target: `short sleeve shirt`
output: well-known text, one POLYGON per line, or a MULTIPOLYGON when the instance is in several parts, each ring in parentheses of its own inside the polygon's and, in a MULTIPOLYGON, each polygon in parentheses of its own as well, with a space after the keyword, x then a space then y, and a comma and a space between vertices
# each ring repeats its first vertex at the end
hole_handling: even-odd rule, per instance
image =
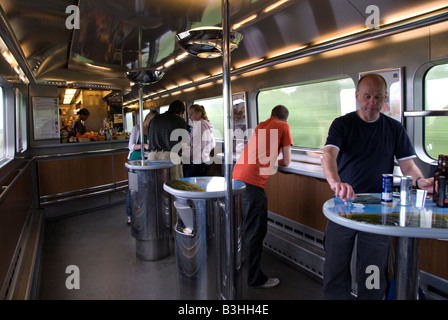
POLYGON ((185 120, 174 113, 169 111, 165 111, 167 112, 158 115, 151 120, 148 131, 149 147, 150 151, 158 150, 159 151, 171 151, 172 148, 181 141, 189 143, 189 137, 188 126, 185 120), (180 129, 173 137, 171 136, 174 130, 180 129))
POLYGON ((356 112, 352 112, 334 120, 330 128, 325 147, 335 147, 339 149, 337 160, 338 170, 341 181, 348 183, 353 187, 355 193, 362 193, 366 192, 377 193, 381 192, 382 184, 382 174, 392 174, 394 169, 394 159, 401 160, 415 157, 415 152, 412 144, 404 128, 400 122, 381 113, 380 118, 373 122, 365 122, 358 116, 356 112))
POLYGON ((274 117, 272 117, 267 120, 259 124, 256 128, 250 139, 236 163, 233 172, 233 179, 238 180, 260 187, 264 189, 267 180, 272 173, 279 154, 283 147, 293 145, 289 124, 274 117))

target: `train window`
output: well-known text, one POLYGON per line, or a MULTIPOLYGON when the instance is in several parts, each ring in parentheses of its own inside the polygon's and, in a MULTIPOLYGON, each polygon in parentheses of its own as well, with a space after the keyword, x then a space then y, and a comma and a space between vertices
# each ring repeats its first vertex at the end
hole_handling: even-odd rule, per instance
MULTIPOLYGON (((424 109, 432 111, 435 110, 448 110, 448 93, 446 89, 448 86, 448 64, 443 64, 432 67, 426 74, 425 79, 425 92, 424 109)), ((448 116, 426 116, 424 119, 424 143, 426 152, 432 159, 437 159, 439 154, 447 154, 448 146, 448 116)))
POLYGON ((208 118, 210 122, 214 127, 213 132, 214 138, 217 140, 223 140, 223 135, 224 125, 223 121, 224 117, 223 112, 223 101, 222 97, 217 97, 219 98, 215 98, 203 99, 194 101, 195 104, 199 104, 204 106, 208 118))
MULTIPOLYGON (((131 133, 132 129, 139 121, 140 120, 136 119, 134 120, 135 116, 138 115, 138 111, 137 113, 133 111, 125 113, 125 118, 126 126, 125 128, 126 132, 131 133)), ((163 113, 167 111, 169 107, 170 106, 166 105, 158 108, 159 113, 163 113)), ((143 112, 143 120, 151 110, 152 109, 144 109, 143 112)))
POLYGON ((132 129, 134 125, 133 112, 126 112, 125 115, 125 130, 127 133, 131 133, 132 129))
POLYGON ((159 113, 161 113, 161 114, 166 112, 167 110, 168 112, 169 106, 170 105, 165 105, 167 106, 163 106, 159 107, 159 113))
POLYGON ((16 109, 16 151, 20 153, 27 150, 27 142, 26 121, 26 104, 22 94, 18 89, 15 89, 16 109))
POLYGON ((308 83, 285 87, 279 87, 260 91, 257 98, 259 123, 269 118, 273 107, 280 104, 285 105, 289 110, 289 115, 288 122, 290 126, 293 140, 295 147, 299 147, 317 149, 323 148, 328 132, 329 127, 334 119, 349 112, 356 110, 355 91, 355 84, 350 77, 335 79, 328 79, 318 82, 308 83))

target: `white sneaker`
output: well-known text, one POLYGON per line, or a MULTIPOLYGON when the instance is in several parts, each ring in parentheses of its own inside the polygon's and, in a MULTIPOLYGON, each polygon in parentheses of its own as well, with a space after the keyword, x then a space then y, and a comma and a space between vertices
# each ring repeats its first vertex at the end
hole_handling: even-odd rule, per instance
POLYGON ((280 282, 281 281, 277 278, 268 278, 268 279, 264 284, 254 288, 260 289, 262 289, 271 288, 277 286, 280 282))

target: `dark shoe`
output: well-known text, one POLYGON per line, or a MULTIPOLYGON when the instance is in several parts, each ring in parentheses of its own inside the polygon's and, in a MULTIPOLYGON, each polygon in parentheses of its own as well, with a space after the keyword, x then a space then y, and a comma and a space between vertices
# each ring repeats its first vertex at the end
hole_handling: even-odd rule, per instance
POLYGON ((277 286, 280 282, 281 281, 277 278, 268 278, 268 279, 264 284, 254 288, 260 289, 264 289, 271 288, 277 286))

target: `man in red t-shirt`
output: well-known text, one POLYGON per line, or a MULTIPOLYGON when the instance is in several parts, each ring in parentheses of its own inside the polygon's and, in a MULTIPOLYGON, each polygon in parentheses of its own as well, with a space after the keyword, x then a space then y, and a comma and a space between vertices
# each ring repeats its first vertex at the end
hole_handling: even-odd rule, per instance
POLYGON ((246 183, 246 189, 243 193, 241 199, 244 235, 248 265, 248 286, 256 288, 270 288, 279 284, 279 279, 267 277, 260 268, 260 264, 264 238, 267 232, 267 197, 264 190, 267 179, 276 172, 276 163, 281 166, 288 166, 291 160, 291 147, 293 143, 288 122, 289 110, 281 104, 273 108, 270 118, 257 126, 243 152, 236 163, 233 172, 233 179, 242 181, 246 183), (284 155, 278 160, 280 152, 284 155))

